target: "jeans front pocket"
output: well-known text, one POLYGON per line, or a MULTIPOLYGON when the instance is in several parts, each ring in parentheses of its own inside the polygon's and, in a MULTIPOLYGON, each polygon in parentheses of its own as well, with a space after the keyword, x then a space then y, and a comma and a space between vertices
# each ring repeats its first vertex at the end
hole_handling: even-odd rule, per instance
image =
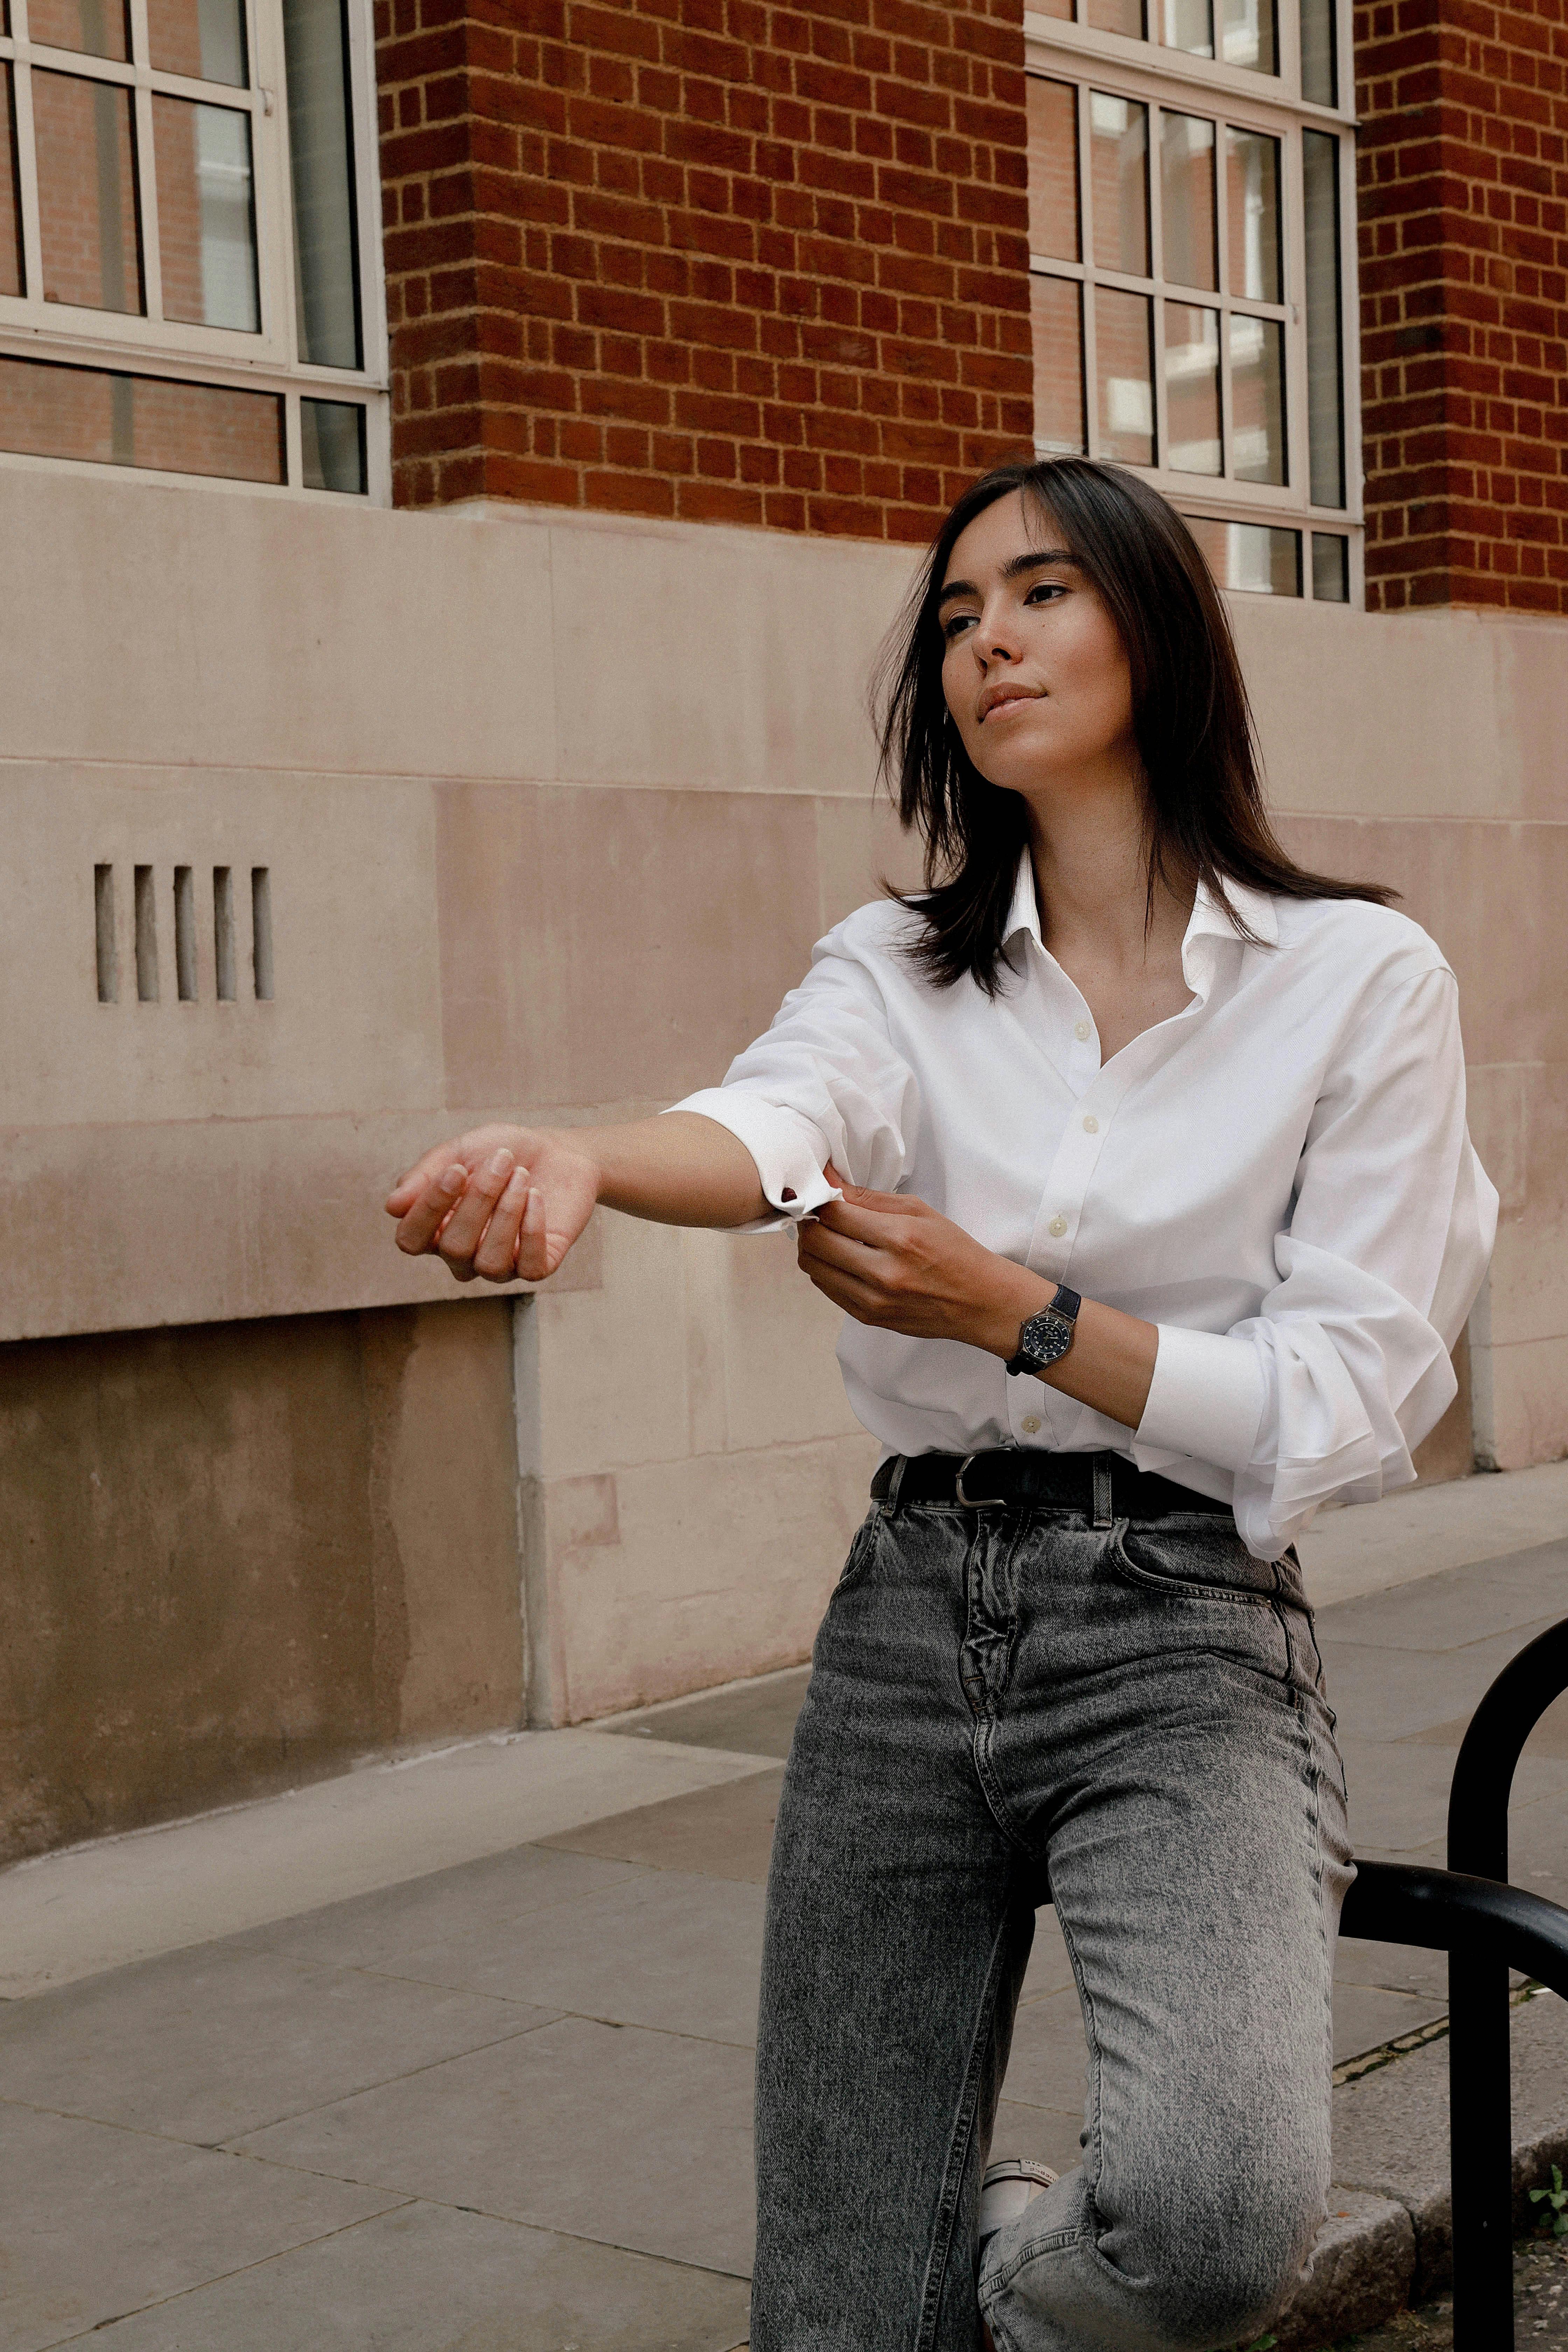
POLYGON ((1114 1575, 1145 1591, 1247 1606, 1267 1606, 1275 1600, 1279 1586, 1273 1564, 1249 1553, 1230 1519, 1215 1514, 1178 1513, 1158 1520, 1116 1522, 1108 1546, 1108 1565, 1114 1575))
POLYGON ((875 1557, 883 1523, 883 1513, 879 1505, 873 1505, 853 1537, 835 1592, 844 1592, 862 1576, 875 1557))

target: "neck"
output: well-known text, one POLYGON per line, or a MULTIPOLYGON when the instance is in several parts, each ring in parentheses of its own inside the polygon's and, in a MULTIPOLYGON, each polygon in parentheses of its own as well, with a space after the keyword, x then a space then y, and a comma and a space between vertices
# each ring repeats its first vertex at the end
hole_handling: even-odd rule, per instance
POLYGON ((1142 966, 1162 950, 1179 945, 1190 916, 1193 890, 1174 890, 1157 880, 1151 911, 1149 887, 1150 825, 1142 776, 1120 761, 1098 770, 1075 773, 1068 788, 1056 784, 1027 795, 1031 855, 1044 940, 1059 961, 1069 959, 1079 944, 1091 944, 1098 957, 1123 966, 1142 966))

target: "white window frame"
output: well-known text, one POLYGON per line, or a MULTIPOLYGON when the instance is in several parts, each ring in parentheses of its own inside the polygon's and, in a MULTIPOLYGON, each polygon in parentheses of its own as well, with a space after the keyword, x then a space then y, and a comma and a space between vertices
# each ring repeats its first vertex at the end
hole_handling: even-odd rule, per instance
MULTIPOLYGON (((1339 104, 1331 109, 1300 96, 1300 0, 1278 0, 1277 76, 1029 11, 1025 16, 1026 72, 1078 87, 1079 202, 1085 243, 1079 264, 1031 254, 1031 273, 1075 280, 1086 290, 1097 282, 1152 295, 1155 452, 1162 460, 1168 446, 1163 299, 1263 317, 1285 321, 1286 486, 1258 484, 1156 467, 1137 468, 1181 511, 1229 522, 1269 524, 1300 532, 1301 598, 1312 598, 1312 530, 1347 538, 1350 604, 1364 604, 1364 549, 1356 259, 1355 134, 1351 0, 1334 0, 1339 104), (1096 268, 1089 255, 1089 94, 1091 89, 1215 121, 1218 291, 1204 294, 1155 278, 1138 280, 1096 268), (1337 509, 1310 503, 1302 131, 1314 127, 1334 132, 1339 143, 1339 243, 1345 503, 1337 509), (1283 304, 1273 305, 1231 296, 1228 285, 1224 124, 1264 132, 1280 142, 1283 304)), ((1089 455, 1100 456, 1092 301, 1082 298, 1085 432, 1089 455)), ((1163 261, 1160 144, 1152 114, 1148 162, 1152 260, 1163 261)), ((1088 0, 1072 0, 1079 17, 1087 20, 1088 0)), ((1162 0, 1145 0, 1151 23, 1162 0)), ((1216 25, 1224 0, 1214 0, 1216 25)))
POLYGON ((268 496, 391 505, 389 385, 371 0, 346 0, 363 366, 355 370, 311 365, 299 355, 282 14, 279 0, 244 0, 249 87, 201 82, 149 68, 147 0, 130 0, 132 64, 32 43, 27 37, 27 0, 9 0, 10 34, 0 34, 0 60, 12 65, 25 293, 0 297, 0 354, 279 394, 284 403, 285 482, 281 485, 0 450, 0 465, 38 471, 125 478, 268 496), (129 88, 132 95, 145 316, 45 301, 30 75, 16 66, 129 88), (247 112, 250 121, 260 331, 256 333, 163 320, 152 109, 154 92, 247 112), (300 397, 343 401, 365 408, 366 493, 306 489, 302 481, 300 397))

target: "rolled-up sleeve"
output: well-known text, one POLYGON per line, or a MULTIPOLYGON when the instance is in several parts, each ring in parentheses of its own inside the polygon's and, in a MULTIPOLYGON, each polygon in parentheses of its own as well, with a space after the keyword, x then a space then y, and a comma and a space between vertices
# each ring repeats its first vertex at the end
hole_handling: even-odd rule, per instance
POLYGON ((776 1213, 739 1231, 775 1231, 840 1196, 823 1172, 828 1161, 856 1184, 891 1192, 906 1172, 921 1104, 917 1078, 892 1043, 885 1001, 876 979, 856 950, 856 926, 889 920, 894 910, 872 907, 829 934, 814 949, 811 971, 784 1003, 767 1032, 735 1058, 720 1087, 702 1090, 668 1108, 713 1118, 743 1142, 756 1163, 764 1197, 776 1213))
POLYGON ((1497 1195, 1478 1162, 1466 1129, 1464 1066, 1453 974, 1440 966, 1394 986, 1362 1013, 1327 1074, 1308 1130, 1289 1224, 1274 1243, 1276 1284, 1265 1291, 1257 1314, 1221 1334, 1161 1327, 1154 1376, 1137 1438, 1140 1448, 1185 1454, 1234 1473, 1237 1526, 1255 1554, 1275 1557, 1325 1500, 1369 1501, 1414 1479, 1411 1454, 1457 1391, 1450 1355, 1482 1281, 1496 1231, 1497 1195))

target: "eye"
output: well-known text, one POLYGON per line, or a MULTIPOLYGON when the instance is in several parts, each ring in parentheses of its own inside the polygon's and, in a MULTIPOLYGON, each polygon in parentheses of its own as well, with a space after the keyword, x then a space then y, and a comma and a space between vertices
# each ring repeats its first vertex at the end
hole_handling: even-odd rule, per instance
POLYGON ((942 623, 942 633, 945 642, 951 644, 965 630, 975 625, 979 615, 972 614, 952 614, 942 623))
POLYGON ((1043 581, 1034 583, 1024 599, 1026 605, 1038 602, 1054 601, 1067 593, 1065 583, 1043 581))

